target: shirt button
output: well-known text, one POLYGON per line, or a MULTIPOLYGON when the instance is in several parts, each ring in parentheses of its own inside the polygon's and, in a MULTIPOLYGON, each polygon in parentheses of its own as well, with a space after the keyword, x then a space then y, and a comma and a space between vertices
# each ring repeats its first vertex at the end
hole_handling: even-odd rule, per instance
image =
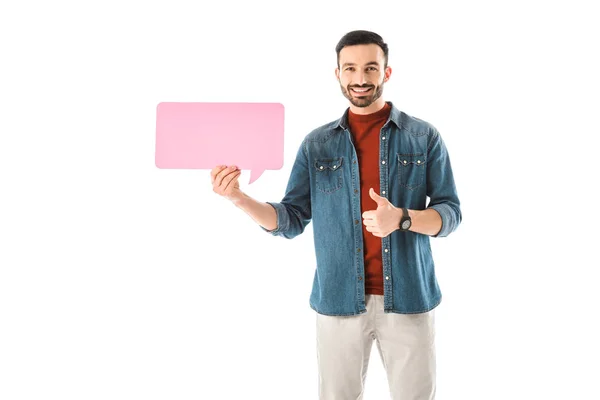
POLYGON ((417 164, 420 164, 421 161, 419 160, 417 160, 417 164))
POLYGON ((360 280, 362 280, 362 277, 360 276, 357 278, 360 280))
POLYGON ((383 135, 382 140, 385 140, 385 136, 384 137, 383 135))
POLYGON ((386 252, 387 254, 388 250, 387 248, 383 250, 385 251, 383 252, 386 252))
POLYGON ((357 220, 355 220, 355 224, 358 224, 360 222, 357 220))
POLYGON ((354 193, 358 193, 358 190, 356 189, 355 188, 354 193))
POLYGON ((385 194, 385 191, 382 191, 382 194, 385 194))
POLYGON ((389 280, 389 276, 386 276, 386 280, 389 280))
POLYGON ((385 164, 385 160, 384 161, 383 159, 382 164, 385 164))
POLYGON ((334 164, 333 169, 336 169, 337 166, 336 167, 334 164))
POLYGON ((322 166, 320 166, 321 171, 324 167, 322 166))
POLYGON ((362 250, 359 248, 358 247, 357 252, 360 252, 362 250))

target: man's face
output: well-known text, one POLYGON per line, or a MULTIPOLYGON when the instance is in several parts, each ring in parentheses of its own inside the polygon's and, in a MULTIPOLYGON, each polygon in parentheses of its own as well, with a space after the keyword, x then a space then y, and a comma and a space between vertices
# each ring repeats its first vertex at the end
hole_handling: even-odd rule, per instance
POLYGON ((391 71, 390 67, 384 68, 385 60, 383 51, 377 44, 370 44, 368 45, 357 45, 344 47, 340 52, 339 57, 339 68, 336 69, 336 74, 343 94, 354 106, 363 108, 369 106, 382 96, 384 83, 389 77, 391 71))

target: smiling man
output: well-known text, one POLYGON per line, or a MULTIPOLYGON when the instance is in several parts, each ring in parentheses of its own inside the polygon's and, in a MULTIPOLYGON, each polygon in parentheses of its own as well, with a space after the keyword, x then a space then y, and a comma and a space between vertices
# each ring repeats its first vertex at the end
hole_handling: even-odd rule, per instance
POLYGON ((387 61, 383 49, 377 45, 365 45, 358 47, 350 47, 342 48, 340 56, 343 60, 350 59, 358 61, 366 61, 365 63, 361 65, 354 62, 344 62, 341 66, 341 73, 339 66, 336 70, 336 76, 340 83, 343 94, 350 102, 354 106, 358 108, 363 108, 362 112, 368 113, 379 110, 385 103, 381 97, 383 92, 383 83, 388 80, 391 73, 391 68, 387 66, 387 61), (343 86, 347 83, 352 83, 353 86, 343 86), (360 69, 364 69, 364 73, 357 73, 360 69), (369 59, 377 60, 379 61, 367 61, 369 59), (383 82, 379 83, 383 78, 383 82))
POLYGON ((393 70, 388 65, 388 46, 377 33, 366 31, 352 31, 343 36, 336 47, 337 59, 336 77, 349 106, 341 117, 314 130, 306 136, 297 152, 285 194, 281 202, 258 202, 240 191, 238 179, 240 173, 235 167, 217 166, 211 173, 213 190, 231 201, 254 219, 265 232, 290 239, 300 235, 312 220, 317 264, 309 303, 316 313, 317 351, 319 375, 319 399, 363 399, 365 380, 372 346, 375 341, 387 375, 390 392, 393 400, 430 400, 435 398, 436 368, 434 310, 441 302, 441 293, 437 282, 429 237, 446 237, 463 221, 448 152, 440 134, 433 125, 398 110, 392 102, 383 100, 383 86, 390 78, 393 70))

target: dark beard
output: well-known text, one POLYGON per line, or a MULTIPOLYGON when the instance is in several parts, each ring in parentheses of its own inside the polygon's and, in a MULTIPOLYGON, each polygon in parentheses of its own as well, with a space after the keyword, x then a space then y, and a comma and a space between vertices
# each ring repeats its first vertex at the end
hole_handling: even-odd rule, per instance
POLYGON ((364 108, 369 106, 382 96, 383 88, 383 81, 382 84, 377 86, 370 85, 362 86, 353 85, 352 87, 363 88, 373 88, 372 94, 368 96, 364 96, 359 98, 353 97, 350 91, 350 85, 347 89, 340 85, 343 95, 356 107, 364 108))

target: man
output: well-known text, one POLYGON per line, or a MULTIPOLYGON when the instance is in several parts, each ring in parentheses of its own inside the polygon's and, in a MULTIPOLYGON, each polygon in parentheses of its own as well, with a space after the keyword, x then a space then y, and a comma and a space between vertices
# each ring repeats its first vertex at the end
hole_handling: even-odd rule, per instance
POLYGON ((290 239, 302 233, 312 219, 316 254, 316 269, 309 305, 316 311, 319 399, 362 400, 370 352, 375 339, 386 372, 391 395, 394 400, 435 399, 435 355, 434 309, 441 301, 428 237, 446 237, 458 227, 462 217, 448 153, 440 134, 431 124, 403 113, 382 97, 384 84, 390 79, 392 70, 388 65, 388 46, 378 34, 367 31, 353 31, 343 36, 336 48, 338 62, 335 75, 350 106, 341 118, 316 129, 306 136, 298 150, 284 197, 281 202, 258 202, 240 191, 238 180, 240 173, 235 167, 218 166, 210 173, 214 192, 227 198, 253 218, 264 231, 290 239))

